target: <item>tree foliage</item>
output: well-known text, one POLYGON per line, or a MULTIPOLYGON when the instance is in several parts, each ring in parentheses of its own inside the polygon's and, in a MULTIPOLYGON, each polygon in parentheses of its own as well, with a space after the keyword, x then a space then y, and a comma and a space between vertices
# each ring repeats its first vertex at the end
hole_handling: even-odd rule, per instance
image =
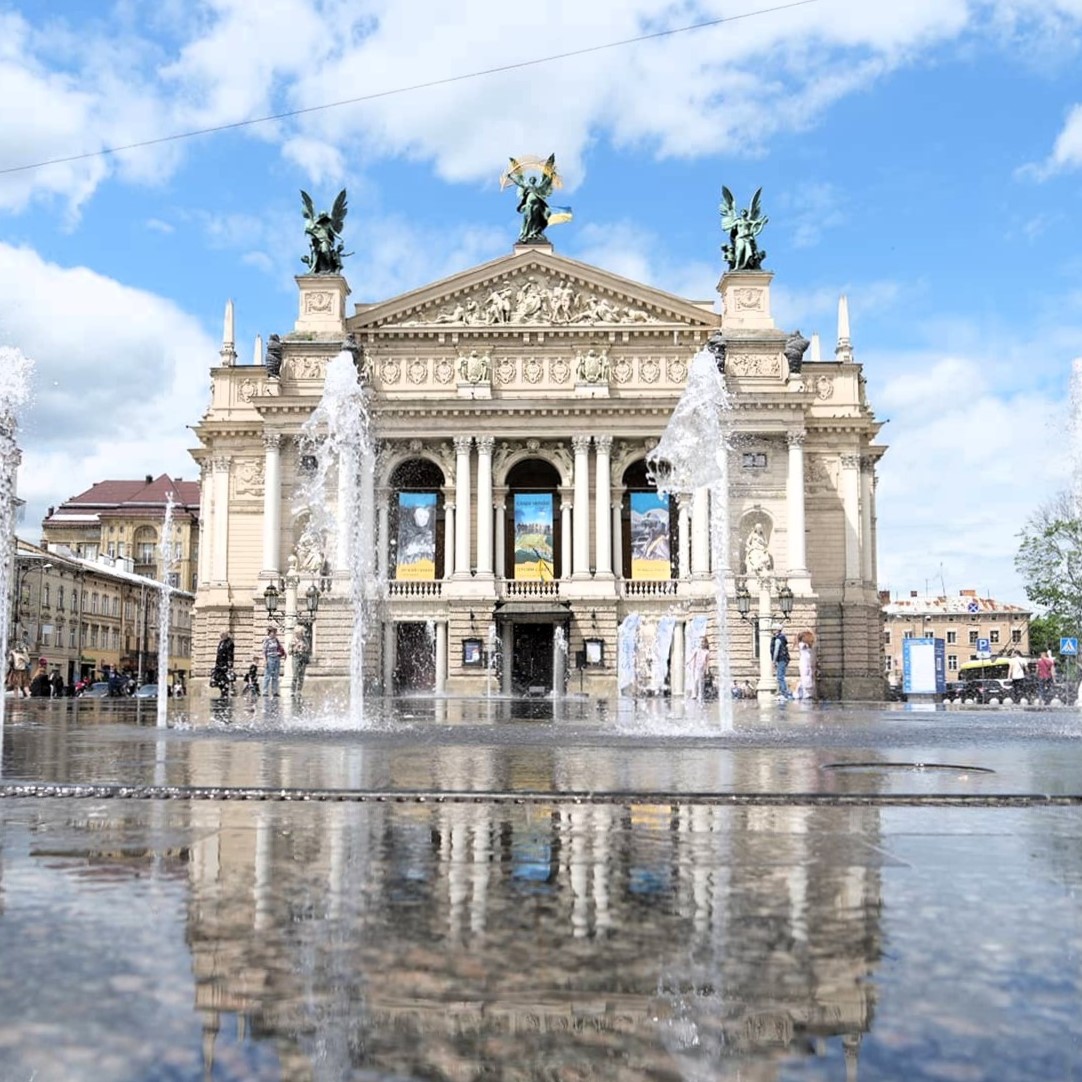
POLYGON ((1023 580, 1028 599, 1043 609, 1048 617, 1055 617, 1064 627, 1076 631, 1082 624, 1082 517, 1073 499, 1065 492, 1040 507, 1025 523, 1015 558, 1015 566, 1023 580))

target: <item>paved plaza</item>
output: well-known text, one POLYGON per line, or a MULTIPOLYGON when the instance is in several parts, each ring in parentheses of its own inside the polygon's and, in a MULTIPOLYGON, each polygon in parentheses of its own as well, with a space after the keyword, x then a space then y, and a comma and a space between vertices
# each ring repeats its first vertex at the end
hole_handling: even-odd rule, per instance
POLYGON ((378 722, 359 732, 331 712, 269 702, 210 704, 191 718, 173 702, 167 729, 155 725, 154 702, 8 702, 0 793, 0 1078, 4 1082, 301 1079, 1067 1079, 1082 1072, 1079 1020, 1082 862, 1081 720, 1076 710, 736 706, 730 731, 720 729, 716 708, 569 698, 566 702, 414 699, 368 706, 378 722))

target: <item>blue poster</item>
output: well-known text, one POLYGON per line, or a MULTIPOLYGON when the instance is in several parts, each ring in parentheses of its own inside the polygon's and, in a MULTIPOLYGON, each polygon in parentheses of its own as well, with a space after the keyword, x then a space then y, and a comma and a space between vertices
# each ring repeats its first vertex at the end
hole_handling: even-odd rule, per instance
POLYGON ((398 497, 398 530, 395 578, 399 580, 435 579, 437 493, 399 492, 398 497))
POLYGON ((670 525, 669 499, 667 495, 660 495, 655 492, 631 492, 630 497, 630 524, 631 570, 633 579, 666 580, 671 578, 670 525))

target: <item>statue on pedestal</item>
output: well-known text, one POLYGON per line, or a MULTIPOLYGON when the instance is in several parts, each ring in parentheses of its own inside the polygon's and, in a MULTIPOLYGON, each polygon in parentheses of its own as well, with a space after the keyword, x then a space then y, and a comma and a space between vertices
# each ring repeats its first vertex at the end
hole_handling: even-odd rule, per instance
POLYGON ((810 344, 809 340, 802 335, 798 328, 787 338, 784 349, 784 353, 791 373, 801 373, 803 357, 810 344))
POLYGON ((518 240, 520 244, 547 243, 545 232, 548 225, 569 221, 572 215, 569 207, 550 207, 548 199, 553 189, 563 186, 555 165, 555 154, 551 154, 545 161, 532 157, 520 159, 511 158, 509 167, 500 180, 501 189, 513 184, 520 190, 520 198, 516 209, 522 216, 522 225, 518 240), (540 174, 527 176, 525 171, 528 166, 536 166, 540 174))
POLYGON ((283 358, 283 347, 279 335, 271 334, 268 339, 266 350, 265 361, 267 377, 273 379, 278 379, 280 376, 283 358))
POLYGON ((313 202, 308 193, 302 190, 301 195, 306 223, 305 233, 309 240, 310 253, 301 259, 311 274, 340 274, 343 266, 343 258, 352 254, 344 252, 341 236, 347 211, 346 189, 342 189, 337 197, 330 212, 316 212, 313 202))
POLYGON ((746 574, 761 580, 773 571, 773 558, 769 552, 767 539, 762 523, 756 523, 745 544, 745 570, 746 574))
POLYGON ((769 220, 761 211, 761 187, 756 190, 749 207, 743 210, 738 209, 734 196, 728 188, 723 185, 720 209, 723 229, 729 233, 729 244, 723 246, 723 254, 731 271, 760 270, 766 255, 765 251, 758 248, 757 237, 769 220))

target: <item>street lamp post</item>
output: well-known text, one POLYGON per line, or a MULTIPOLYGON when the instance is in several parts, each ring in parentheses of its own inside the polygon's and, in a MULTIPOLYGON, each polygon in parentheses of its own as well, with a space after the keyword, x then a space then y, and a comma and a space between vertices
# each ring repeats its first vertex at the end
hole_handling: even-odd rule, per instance
MULTIPOLYGON (((771 575, 758 576, 758 610, 755 619, 759 656, 759 680, 756 693, 761 700, 776 692, 776 682, 772 669, 770 651, 773 624, 778 620, 787 621, 791 615, 794 603, 794 594, 785 580, 775 580, 771 575), (777 584, 776 597, 780 612, 773 612, 773 587, 777 584)), ((736 595, 737 611, 743 621, 749 622, 752 599, 745 580, 738 584, 736 595)))
MULTIPOLYGON (((268 584, 263 593, 264 603, 268 618, 273 622, 283 624, 283 636, 289 637, 298 623, 304 628, 310 651, 311 645, 312 628, 316 619, 320 598, 320 591, 314 582, 310 584, 304 595, 305 613, 298 613, 298 593, 300 577, 292 565, 284 578, 280 582, 280 586, 272 582, 268 584), (285 598, 284 614, 279 612, 279 603, 284 592, 285 598)), ((284 644, 287 650, 287 662, 285 676, 291 687, 293 683, 294 658, 288 651, 288 644, 284 644)))

